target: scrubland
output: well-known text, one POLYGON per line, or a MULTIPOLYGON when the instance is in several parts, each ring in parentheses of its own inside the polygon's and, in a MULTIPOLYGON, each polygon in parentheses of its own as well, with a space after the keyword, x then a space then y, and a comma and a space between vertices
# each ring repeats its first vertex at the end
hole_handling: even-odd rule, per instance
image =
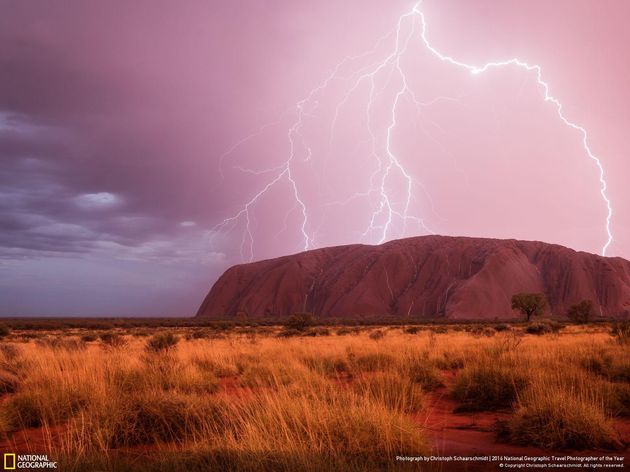
POLYGON ((436 448, 428 421, 437 398, 444 397, 456 402, 455 414, 482 414, 489 411, 503 411, 505 419, 497 422, 491 435, 498 444, 519 445, 554 451, 624 451, 630 438, 624 437, 630 413, 630 347, 623 335, 612 336, 610 326, 568 326, 556 332, 501 325, 455 326, 430 327, 309 328, 289 331, 276 327, 217 329, 190 327, 186 328, 120 329, 103 332, 80 329, 32 333, 16 330, 0 344, 0 443, 6 452, 45 453, 62 465, 62 470, 397 470, 411 467, 397 462, 394 457, 449 453, 436 448))

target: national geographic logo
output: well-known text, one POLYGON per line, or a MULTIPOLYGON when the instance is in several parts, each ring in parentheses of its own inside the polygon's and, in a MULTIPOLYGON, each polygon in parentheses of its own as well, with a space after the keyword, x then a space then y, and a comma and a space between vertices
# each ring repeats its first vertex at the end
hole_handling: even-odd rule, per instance
POLYGON ((16 468, 16 454, 12 454, 6 453, 4 455, 4 470, 15 470, 16 468))
POLYGON ((14 453, 5 453, 4 455, 3 466, 5 471, 14 470, 27 470, 50 469, 57 469, 57 462, 49 460, 48 455, 33 455, 29 454, 25 455, 18 455, 14 453))

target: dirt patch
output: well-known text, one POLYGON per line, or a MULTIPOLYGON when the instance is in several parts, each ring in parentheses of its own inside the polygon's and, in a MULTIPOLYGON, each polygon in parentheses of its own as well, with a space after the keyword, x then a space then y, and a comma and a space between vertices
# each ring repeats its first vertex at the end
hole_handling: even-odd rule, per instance
POLYGON ((41 454, 49 450, 51 441, 55 444, 57 440, 66 429, 62 424, 61 426, 32 428, 18 431, 13 433, 9 436, 5 435, 0 435, 0 453, 8 452, 33 453, 41 454))

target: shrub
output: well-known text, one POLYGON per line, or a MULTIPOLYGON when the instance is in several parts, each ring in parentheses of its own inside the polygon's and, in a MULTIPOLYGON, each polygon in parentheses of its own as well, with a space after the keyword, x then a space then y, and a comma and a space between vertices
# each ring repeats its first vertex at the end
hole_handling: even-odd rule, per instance
MULTIPOLYGON (((395 454, 428 454, 430 450, 427 446, 422 433, 413 421, 368 395, 359 395, 323 387, 319 389, 310 388, 308 394, 297 398, 287 392, 262 397, 241 409, 242 424, 247 426, 238 438, 240 444, 248 451, 259 450, 262 441, 267 451, 277 451, 287 447, 289 454, 264 470, 331 470, 349 471, 390 469, 395 454)), ((260 465, 252 462, 251 466, 237 469, 242 470, 261 470, 260 465)))
POLYGON ((527 326, 525 330, 528 334, 542 335, 550 333, 553 331, 551 326, 547 323, 532 323, 527 326))
POLYGON ((216 321, 211 324, 212 327, 217 330, 222 331, 228 331, 232 329, 236 326, 236 323, 232 321, 216 321))
POLYGON ((354 328, 342 327, 344 328, 340 328, 336 331, 337 336, 349 335, 357 335, 361 332, 361 328, 354 328))
POLYGON ((589 300, 584 300, 579 303, 570 306, 567 313, 568 318, 573 322, 581 324, 588 323, 589 320, 593 318, 594 314, 594 306, 593 301, 589 300))
POLYGON ((446 351, 443 352, 441 357, 439 357, 434 360, 436 367, 443 370, 454 369, 460 369, 464 367, 465 363, 463 355, 460 353, 454 353, 446 351))
POLYGON ((382 330, 374 330, 369 334, 369 338, 376 341, 376 340, 380 340, 385 336, 385 332, 382 330))
POLYGON ((24 392, 10 397, 3 406, 2 413, 2 421, 6 428, 11 431, 15 431, 24 428, 38 427, 42 425, 42 414, 39 399, 34 393, 24 392))
POLYGON ((145 329, 137 329, 132 332, 131 335, 135 337, 147 337, 150 335, 150 331, 145 329))
POLYGON ((419 332, 420 328, 416 326, 412 326, 404 329, 404 333, 409 334, 416 334, 419 332))
POLYGON ((289 329, 285 328, 285 329, 277 333, 276 337, 281 338, 288 338, 302 335, 302 331, 301 330, 293 329, 289 329))
POLYGON ((623 321, 614 323, 611 329, 611 334, 616 340, 620 344, 625 345, 630 344, 630 320, 623 321))
POLYGON ((605 405, 609 413, 615 416, 619 416, 630 417, 630 385, 619 383, 609 384, 611 391, 608 397, 607 397, 605 405))
POLYGON ((453 397, 464 404, 457 410, 461 411, 492 410, 510 407, 517 398, 520 391, 524 389, 528 382, 525 376, 509 367, 497 365, 486 358, 485 362, 465 367, 458 376, 453 391, 453 397))
POLYGON ((224 403, 216 399, 201 402, 192 397, 179 394, 157 392, 134 394, 121 398, 117 405, 118 409, 109 415, 110 428, 108 432, 107 443, 108 447, 119 447, 166 442, 181 442, 206 428, 222 431, 226 420, 224 403))
POLYGON ((329 329, 325 328, 313 328, 315 329, 310 329, 303 332, 301 336, 309 337, 324 336, 328 336, 331 334, 330 333, 329 329))
POLYGON ((519 444, 554 449, 575 449, 580 450, 597 448, 612 449, 618 449, 621 445, 617 435, 611 423, 606 417, 602 408, 594 403, 575 396, 575 394, 558 388, 551 389, 547 388, 542 396, 539 391, 528 394, 508 424, 509 439, 519 444))
POLYGON ((330 336, 330 330, 327 328, 316 328, 318 329, 314 329, 316 336, 330 336))
POLYGON ((97 336, 93 334, 85 334, 81 336, 80 340, 85 343, 93 342, 97 340, 97 336))
POLYGON ((623 356, 614 356, 611 352, 601 351, 589 355, 581 360, 581 365, 588 371, 606 378, 611 381, 630 382, 630 360, 623 356))
POLYGON ((284 324, 285 328, 290 329, 297 330, 301 331, 314 324, 314 321, 312 315, 307 313, 297 313, 292 315, 286 320, 284 324))
POLYGON ((429 391, 444 386, 442 377, 437 369, 428 359, 417 358, 415 359, 411 359, 406 366, 407 374, 412 382, 416 383, 422 386, 422 388, 429 391))
POLYGON ((3 423, 10 425, 12 430, 41 426, 45 423, 50 424, 57 424, 72 417, 88 404, 89 398, 80 390, 70 387, 59 387, 51 392, 43 388, 27 389, 21 390, 9 397, 3 405, 2 413, 3 417, 3 423))
POLYGON ((504 323, 500 323, 495 325, 494 326, 495 331, 500 332, 507 331, 511 329, 510 325, 504 323))
POLYGON ((107 346, 116 348, 126 345, 126 341, 123 336, 117 333, 108 332, 104 332, 99 335, 99 337, 102 343, 107 346))
POLYGON ((6 343, 2 342, 4 343, 0 343, 0 352, 5 359, 10 362, 14 361, 20 354, 20 349, 16 346, 12 344, 6 343))
POLYGON ((163 333, 158 333, 151 337, 147 342, 146 346, 148 351, 156 353, 167 352, 171 350, 176 346, 180 339, 171 332, 165 332, 163 333))
POLYGON ((186 332, 185 339, 187 340, 202 339, 207 338, 211 335, 210 334, 207 330, 201 329, 196 329, 192 331, 187 333, 186 332))
POLYGON ((470 330, 471 334, 478 337, 482 336, 489 337, 496 335, 496 330, 490 327, 484 326, 476 326, 470 330))
POLYGON ((10 335, 11 331, 8 327, 2 324, 0 324, 0 339, 4 338, 10 335))
POLYGON ((0 395, 10 393, 14 393, 17 389, 19 382, 18 377, 12 373, 0 370, 0 395))

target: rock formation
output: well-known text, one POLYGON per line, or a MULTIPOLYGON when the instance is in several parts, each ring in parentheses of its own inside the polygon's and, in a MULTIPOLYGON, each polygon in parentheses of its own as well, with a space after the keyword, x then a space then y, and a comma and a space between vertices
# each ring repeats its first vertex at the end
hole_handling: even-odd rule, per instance
POLYGON ((521 316, 511 310, 511 296, 519 292, 544 292, 549 300, 551 315, 564 316, 570 305, 588 299, 593 301, 599 316, 625 318, 630 317, 630 262, 624 259, 604 257, 541 242, 441 236, 424 236, 392 241, 378 246, 352 245, 324 248, 283 257, 235 266, 229 269, 217 280, 198 311, 198 317, 227 319, 242 311, 252 318, 281 318, 301 311, 327 318, 339 318, 482 319, 509 319, 521 316))

